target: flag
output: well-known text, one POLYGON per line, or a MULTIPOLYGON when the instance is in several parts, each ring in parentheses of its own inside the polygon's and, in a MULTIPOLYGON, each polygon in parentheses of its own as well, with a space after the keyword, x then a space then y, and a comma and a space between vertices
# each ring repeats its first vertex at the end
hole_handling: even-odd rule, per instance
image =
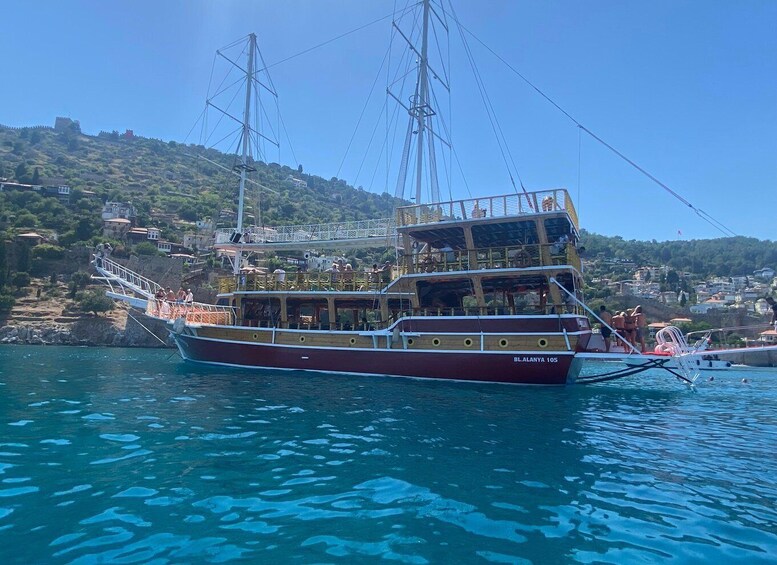
POLYGON ((679 228, 677 231, 678 236, 682 236, 682 232, 679 228))

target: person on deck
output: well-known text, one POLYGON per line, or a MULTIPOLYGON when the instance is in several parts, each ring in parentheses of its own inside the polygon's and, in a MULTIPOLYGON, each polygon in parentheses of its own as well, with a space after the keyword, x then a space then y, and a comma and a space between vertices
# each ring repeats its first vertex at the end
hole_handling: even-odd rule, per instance
POLYGON ((622 311, 612 316, 612 325, 615 330, 617 339, 616 338, 616 343, 623 346, 625 351, 628 352, 628 347, 626 347, 626 342, 628 342, 625 331, 625 313, 622 311))
POLYGON ((605 345, 605 352, 610 352, 610 338, 613 331, 607 326, 612 326, 613 321, 613 317, 607 310, 605 305, 601 305, 599 314, 599 318, 605 323, 601 327, 601 334, 604 339, 605 345))
POLYGON ((371 283, 376 284, 379 282, 380 278, 380 270, 376 262, 375 264, 373 264, 371 272, 369 274, 369 279, 371 283))
POLYGON ((635 337, 636 329, 636 321, 633 309, 627 309, 625 313, 624 323, 624 327, 627 339, 632 346, 636 345, 635 337))
POLYGON ((767 297, 765 300, 771 309, 772 313, 771 326, 772 324, 777 332, 777 302, 771 297, 767 297))
POLYGON ((634 308, 633 315, 635 319, 635 336, 634 343, 639 342, 642 353, 646 352, 645 337, 645 333, 647 326, 646 318, 642 310, 642 305, 638 305, 634 308))

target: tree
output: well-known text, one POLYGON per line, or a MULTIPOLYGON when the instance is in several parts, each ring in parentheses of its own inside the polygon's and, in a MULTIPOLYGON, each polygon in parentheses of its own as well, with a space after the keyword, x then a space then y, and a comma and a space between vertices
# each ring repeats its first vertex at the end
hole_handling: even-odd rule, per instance
POLYGON ((71 275, 71 279, 69 285, 69 295, 71 298, 75 298, 79 290, 86 288, 90 284, 91 280, 91 276, 87 272, 81 271, 77 271, 71 275))
POLYGON ((4 287, 10 276, 10 267, 8 264, 8 257, 5 240, 0 235, 0 288, 4 287))
POLYGON ((135 251, 138 255, 153 256, 159 255, 160 253, 157 246, 149 242, 143 242, 135 245, 135 251))
POLYGON ((79 292, 76 297, 76 301, 82 311, 94 313, 96 317, 101 312, 105 312, 113 310, 114 306, 114 301, 105 295, 105 293, 99 290, 91 290, 89 291, 79 292))
POLYGON ((29 175, 26 164, 22 162, 18 164, 15 170, 15 177, 17 181, 21 183, 25 183, 29 179, 29 175))
POLYGON ((19 290, 26 287, 30 285, 31 280, 30 275, 26 272, 17 272, 12 275, 10 283, 19 290))
POLYGON ((9 312, 13 307, 15 303, 15 299, 12 295, 8 294, 0 294, 0 312, 9 312))
POLYGON ((86 241, 92 238, 96 234, 98 230, 92 218, 81 218, 78 222, 75 229, 75 235, 78 241, 86 241))
POLYGON ((39 185, 40 183, 40 172, 39 167, 35 167, 32 177, 31 184, 35 185, 39 185))
POLYGON ((33 257, 42 259, 53 260, 62 259, 64 256, 65 249, 56 245, 46 244, 40 244, 32 249, 33 257))
POLYGON ((16 271, 28 273, 31 266, 31 253, 30 246, 26 243, 17 243, 16 248, 16 271))

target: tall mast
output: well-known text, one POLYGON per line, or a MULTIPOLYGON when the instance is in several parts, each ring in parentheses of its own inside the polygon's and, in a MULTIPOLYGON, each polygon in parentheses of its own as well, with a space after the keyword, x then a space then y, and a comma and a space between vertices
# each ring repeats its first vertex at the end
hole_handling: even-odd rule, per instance
MULTIPOLYGON (((428 60, 427 60, 428 48, 429 0, 424 0, 423 15, 423 24, 421 54, 416 97, 417 104, 415 108, 418 122, 417 129, 418 141, 417 145, 416 190, 416 203, 420 205, 422 194, 423 150, 426 119, 426 109, 428 106, 428 60)), ((430 151, 434 151, 434 144, 430 141, 430 151)))
MULTIPOLYGON (((246 70, 246 83, 245 104, 243 116, 242 137, 242 153, 240 167, 240 176, 239 195, 236 232, 242 235, 243 231, 243 220, 244 204, 245 184, 247 172, 249 168, 248 159, 247 161, 250 142, 250 116, 251 94, 254 78, 254 55, 256 48, 256 36, 253 32, 249 35, 248 62, 246 70)), ((242 251, 237 250, 233 267, 233 273, 238 274, 241 266, 242 258, 242 251)))
POLYGON ((431 86, 429 82, 430 72, 448 90, 448 86, 430 66, 428 56, 430 19, 433 12, 429 0, 423 0, 423 8, 420 50, 415 47, 408 36, 400 30, 395 21, 394 26, 418 58, 416 84, 408 106, 388 89, 388 94, 407 110, 410 117, 403 150, 396 190, 396 197, 403 198, 407 180, 409 160, 413 139, 413 134, 417 136, 416 158, 415 203, 423 203, 423 174, 425 165, 428 171, 428 179, 430 187, 429 196, 431 202, 438 202, 440 198, 437 172, 436 167, 435 138, 442 143, 449 146, 448 142, 444 140, 434 131, 433 120, 436 113, 431 104, 431 86))

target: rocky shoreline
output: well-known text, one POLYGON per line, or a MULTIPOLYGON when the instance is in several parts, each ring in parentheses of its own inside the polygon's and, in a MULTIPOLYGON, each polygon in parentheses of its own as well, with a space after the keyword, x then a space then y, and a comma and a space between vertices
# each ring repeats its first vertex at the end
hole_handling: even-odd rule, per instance
POLYGON ((110 317, 84 316, 68 322, 54 321, 22 321, 10 319, 0 329, 0 344, 52 345, 159 348, 172 347, 165 324, 158 320, 150 319, 141 313, 133 311, 130 317, 125 310, 114 312, 110 317))

